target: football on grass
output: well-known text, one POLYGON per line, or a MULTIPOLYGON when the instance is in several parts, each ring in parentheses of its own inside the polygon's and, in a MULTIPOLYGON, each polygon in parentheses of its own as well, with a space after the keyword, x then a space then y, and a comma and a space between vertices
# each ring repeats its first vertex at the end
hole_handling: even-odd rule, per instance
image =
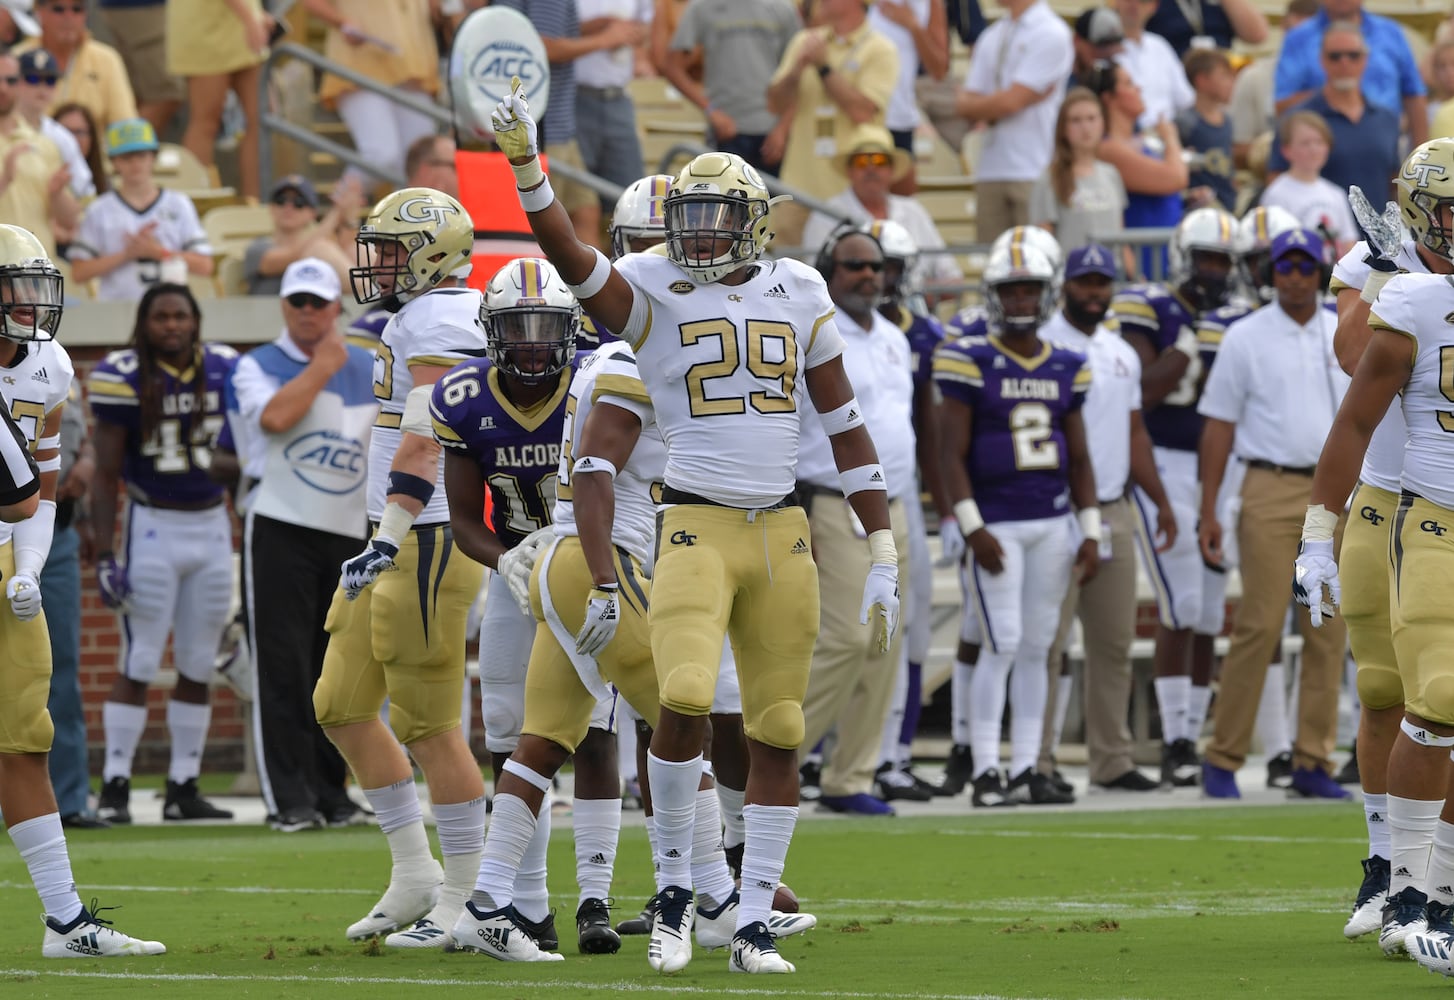
POLYGON ((799 913, 800 906, 798 898, 791 888, 784 884, 780 884, 773 899, 773 909, 785 913, 799 913))

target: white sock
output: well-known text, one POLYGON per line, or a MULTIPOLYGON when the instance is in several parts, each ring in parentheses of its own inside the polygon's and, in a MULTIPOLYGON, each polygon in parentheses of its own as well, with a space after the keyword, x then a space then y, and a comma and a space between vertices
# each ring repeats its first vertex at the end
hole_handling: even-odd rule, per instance
POLYGON ((1192 684, 1189 689, 1186 722, 1187 737, 1194 743, 1199 739, 1206 722, 1212 695, 1210 686, 1192 684))
POLYGON ((1443 804, 1443 800, 1423 800, 1407 799, 1389 793, 1387 814, 1390 837, 1391 873, 1389 896, 1394 896, 1409 886, 1421 889, 1425 888, 1433 836, 1443 804))
POLYGON ((64 927, 79 915, 84 907, 77 893, 59 813, 50 813, 10 826, 8 833, 28 869, 34 886, 42 902, 45 915, 64 927))
POLYGON ((747 804, 744 809, 747 828, 747 839, 745 844, 738 916, 736 931, 756 921, 766 922, 770 917, 773 900, 783 874, 786 857, 799 814, 799 807, 747 804))
POLYGON ((723 829, 722 841, 725 849, 744 843, 746 835, 743 814, 745 799, 745 791, 730 788, 717 781, 716 792, 718 798, 723 829))
POLYGON ((952 709, 951 730, 953 744, 966 746, 970 745, 971 735, 970 711, 972 702, 971 687, 976 666, 957 659, 954 663, 951 678, 951 705, 952 709))
POLYGON ((908 663, 907 652, 901 650, 900 661, 896 676, 895 684, 884 721, 880 739, 880 765, 886 765, 891 769, 896 768, 896 756, 899 739, 903 726, 908 688, 908 663))
POLYGON ((702 771, 703 760, 700 754, 684 762, 665 761, 649 751, 648 758, 649 782, 652 794, 657 838, 656 879, 658 890, 673 886, 692 889, 691 862, 697 791, 702 771))
POLYGON ((500 909, 513 903, 516 877, 536 830, 537 820, 522 799, 509 793, 496 795, 493 801, 492 814, 477 872, 472 899, 476 906, 488 910, 500 909))
POLYGON ((1010 776, 1016 776, 1036 767, 1042 742, 1049 679, 1045 666, 1045 655, 1021 646, 1012 668, 1009 683, 1011 754, 1010 776))
POLYGON ((718 798, 714 788, 697 791, 691 864, 691 878, 701 904, 712 910, 729 899, 735 888, 730 870, 727 865, 722 840, 718 798))
POLYGON ((170 781, 180 784, 199 777, 201 758, 210 722, 211 710, 209 704, 196 704, 183 702, 174 698, 168 701, 166 719, 170 736, 171 754, 168 775, 170 781))
POLYGON ((117 777, 130 779, 134 755, 146 725, 147 713, 146 707, 108 701, 103 704, 103 726, 105 737, 105 758, 103 766, 103 780, 108 782, 117 777))
POLYGON ((1388 860, 1390 856, 1390 830, 1388 820, 1388 794, 1363 793, 1365 817, 1368 834, 1370 857, 1380 857, 1388 860))
POLYGON ((573 821, 577 879, 580 894, 578 902, 593 899, 603 900, 609 897, 614 865, 621 829, 622 802, 620 798, 601 800, 575 798, 573 802, 573 821))
POLYGON ((1426 881, 1428 901, 1447 905, 1454 904, 1454 826, 1440 819, 1434 831, 1426 881))
POLYGON ((1169 744, 1183 738, 1189 738, 1188 719, 1190 677, 1184 676, 1156 677, 1154 683, 1162 724, 1164 743, 1169 744))
MULTIPOLYGON (((998 653, 983 649, 973 673, 971 697, 970 740, 976 778, 991 769, 1000 767, 1000 741, 1002 721, 1014 654, 998 653)), ((1043 699, 1040 707, 1043 713, 1043 699)))
POLYGON ((637 750, 637 737, 635 723, 626 718, 618 731, 618 753, 619 767, 623 780, 629 781, 638 779, 636 754, 637 750))
POLYGON ((390 881, 391 887, 397 882, 412 886, 422 881, 434 882, 437 876, 415 784, 411 777, 389 786, 362 790, 390 846, 393 868, 390 881))
POLYGON ((654 815, 644 816, 643 821, 650 848, 652 860, 654 865, 657 852, 657 840, 654 815))
POLYGON ((552 826, 551 815, 551 795, 546 792, 536 819, 535 830, 515 878, 513 903, 520 915, 533 922, 543 921, 549 914, 549 895, 547 885, 547 855, 552 826))
POLYGON ((457 919, 475 883, 481 863, 485 817, 485 798, 481 797, 463 803, 433 804, 444 875, 440 896, 433 913, 439 917, 434 923, 447 928, 457 919))
POLYGON ((1073 675, 1062 674, 1057 677, 1057 699, 1050 746, 1052 757, 1059 748, 1073 691, 1073 675))
POLYGON ((1265 754, 1271 758, 1292 750, 1287 717, 1287 699, 1285 669, 1283 663, 1279 662, 1268 666, 1264 685, 1255 722, 1255 732, 1265 754))

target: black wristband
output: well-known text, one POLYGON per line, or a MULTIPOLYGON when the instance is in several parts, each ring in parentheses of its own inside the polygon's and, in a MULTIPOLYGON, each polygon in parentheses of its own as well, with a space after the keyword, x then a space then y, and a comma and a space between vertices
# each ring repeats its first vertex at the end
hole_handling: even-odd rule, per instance
POLYGON ((832 72, 832 67, 826 64, 825 64, 818 67, 817 72, 820 78, 821 79, 826 80, 827 76, 832 72))

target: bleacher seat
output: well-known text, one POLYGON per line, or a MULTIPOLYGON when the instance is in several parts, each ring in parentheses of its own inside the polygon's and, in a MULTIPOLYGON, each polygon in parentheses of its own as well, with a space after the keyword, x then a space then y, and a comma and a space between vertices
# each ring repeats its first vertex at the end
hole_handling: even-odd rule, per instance
POLYGON ((266 236, 272 232, 271 214, 267 206, 228 205, 210 209, 202 217, 202 223, 215 257, 234 256, 240 260, 245 252, 247 245, 260 236, 266 236))

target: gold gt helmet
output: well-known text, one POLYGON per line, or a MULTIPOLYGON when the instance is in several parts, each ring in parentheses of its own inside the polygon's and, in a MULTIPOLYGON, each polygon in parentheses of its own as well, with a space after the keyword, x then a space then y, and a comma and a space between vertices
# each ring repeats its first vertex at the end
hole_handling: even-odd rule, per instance
POLYGON ((354 297, 361 304, 393 298, 401 303, 435 288, 448 278, 467 276, 475 238, 471 217, 456 199, 435 189, 415 187, 391 193, 377 203, 362 224, 356 237, 357 265, 349 271, 354 297))
POLYGON ((665 201, 666 255, 700 285, 715 282, 739 268, 760 258, 773 234, 769 229, 769 208, 781 198, 770 198, 767 188, 757 170, 736 154, 709 151, 694 158, 675 179, 665 201))
POLYGON ((55 339, 63 309, 63 278, 39 240, 29 230, 13 225, 0 225, 0 337, 20 343, 55 339))
POLYGON ((1404 162, 1397 180, 1397 195, 1401 216, 1417 243, 1443 259, 1454 262, 1454 234, 1444 209, 1454 210, 1454 138, 1442 137, 1429 140, 1412 151, 1404 162))

